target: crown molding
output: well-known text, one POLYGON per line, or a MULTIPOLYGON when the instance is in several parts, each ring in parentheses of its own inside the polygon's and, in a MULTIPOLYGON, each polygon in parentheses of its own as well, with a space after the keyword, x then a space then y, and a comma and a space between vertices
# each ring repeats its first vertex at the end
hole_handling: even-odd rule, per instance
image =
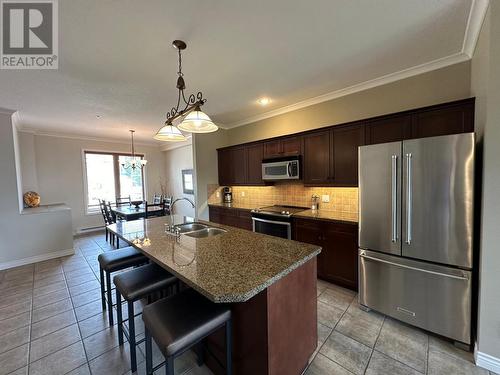
POLYGON ((480 33, 483 22, 486 15, 489 4, 489 0, 472 0, 471 8, 470 10, 463 42, 462 48, 462 52, 469 56, 469 58, 472 58, 480 33))
MULTIPOLYGON (((18 126, 18 131, 35 135, 59 138, 81 140, 101 142, 120 144, 124 144, 129 145, 130 143, 129 141, 125 140, 111 138, 99 137, 95 137, 79 135, 71 134, 63 134, 51 132, 25 127, 18 126)), ((134 143, 136 146, 157 147, 161 147, 158 143, 153 141, 151 142, 136 142, 134 139, 134 143)))
POLYGON ((185 140, 187 141, 166 143, 161 146, 160 145, 160 150, 163 151, 169 151, 183 147, 190 146, 192 145, 192 138, 191 136, 185 140))
POLYGON ((390 83, 455 64, 469 60, 469 56, 461 52, 455 54, 416 66, 392 73, 367 81, 344 88, 315 97, 301 101, 297 103, 279 108, 259 115, 253 116, 237 122, 227 125, 229 129, 249 124, 310 106, 369 89, 390 83))

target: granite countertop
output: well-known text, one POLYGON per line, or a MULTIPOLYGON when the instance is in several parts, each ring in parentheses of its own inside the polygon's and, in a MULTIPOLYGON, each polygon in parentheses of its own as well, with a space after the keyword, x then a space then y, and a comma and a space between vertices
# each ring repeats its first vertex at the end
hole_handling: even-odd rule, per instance
POLYGON ((248 210, 252 210, 259 207, 254 204, 253 205, 241 203, 225 203, 219 202, 221 203, 208 203, 208 206, 219 207, 228 208, 239 209, 248 210))
POLYGON ((293 215, 293 217, 302 218, 324 220, 329 220, 342 222, 353 223, 358 223, 358 213, 350 213, 334 211, 326 210, 318 209, 320 210, 314 210, 310 209, 303 211, 299 212, 293 215))
POLYGON ((292 271, 316 256, 321 252, 321 248, 317 246, 270 236, 232 227, 207 222, 176 215, 117 223, 107 227, 115 233, 190 286, 214 302, 224 303, 245 302, 292 271), (165 224, 170 224, 172 219, 174 224, 196 221, 227 230, 227 232, 213 237, 197 238, 181 235, 178 239, 173 235, 165 233, 165 224))

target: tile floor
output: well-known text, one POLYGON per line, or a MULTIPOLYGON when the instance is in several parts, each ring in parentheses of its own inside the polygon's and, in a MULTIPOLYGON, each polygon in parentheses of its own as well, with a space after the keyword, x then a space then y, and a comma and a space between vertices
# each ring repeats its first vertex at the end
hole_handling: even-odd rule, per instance
MULTIPOLYGON (((97 254, 113 249, 105 240, 103 234, 75 238, 75 255, 47 261, 0 272, 0 374, 73 375, 99 374, 114 375, 130 374, 128 345, 120 348, 117 341, 116 326, 109 328, 106 314, 101 310, 97 254)), ((318 347, 305 374, 309 375, 360 374, 428 374, 451 375, 468 374, 489 375, 488 371, 475 367, 472 362, 472 355, 455 348, 447 342, 373 312, 365 312, 359 309, 353 292, 319 280, 318 285, 318 347)), ((189 375, 211 375, 210 371, 205 367, 197 367, 193 353, 188 352, 175 361, 176 374, 189 375)), ((145 374, 144 348, 142 344, 138 352, 139 374, 145 374)), ((142 318, 138 316, 136 322, 138 335, 143 336, 142 318)), ((162 360, 159 350, 155 347, 154 364, 162 360)), ((157 373, 164 373, 162 368, 157 373)))

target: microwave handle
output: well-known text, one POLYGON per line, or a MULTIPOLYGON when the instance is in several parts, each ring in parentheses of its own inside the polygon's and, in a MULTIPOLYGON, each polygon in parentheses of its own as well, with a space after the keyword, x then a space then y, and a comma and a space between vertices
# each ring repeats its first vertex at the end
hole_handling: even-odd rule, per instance
POLYGON ((287 165, 287 173, 288 177, 292 177, 292 162, 288 162, 287 165))

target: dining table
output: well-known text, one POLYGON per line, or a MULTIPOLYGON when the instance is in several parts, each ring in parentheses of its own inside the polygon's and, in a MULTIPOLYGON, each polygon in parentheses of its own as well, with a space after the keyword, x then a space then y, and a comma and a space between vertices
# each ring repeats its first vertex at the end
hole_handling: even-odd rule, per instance
MULTIPOLYGON (((111 210, 116 217, 126 221, 135 220, 146 217, 146 209, 145 204, 142 204, 138 206, 132 205, 122 205, 110 208, 111 210)), ((149 212, 160 211, 162 207, 158 206, 153 206, 148 209, 149 212)))

